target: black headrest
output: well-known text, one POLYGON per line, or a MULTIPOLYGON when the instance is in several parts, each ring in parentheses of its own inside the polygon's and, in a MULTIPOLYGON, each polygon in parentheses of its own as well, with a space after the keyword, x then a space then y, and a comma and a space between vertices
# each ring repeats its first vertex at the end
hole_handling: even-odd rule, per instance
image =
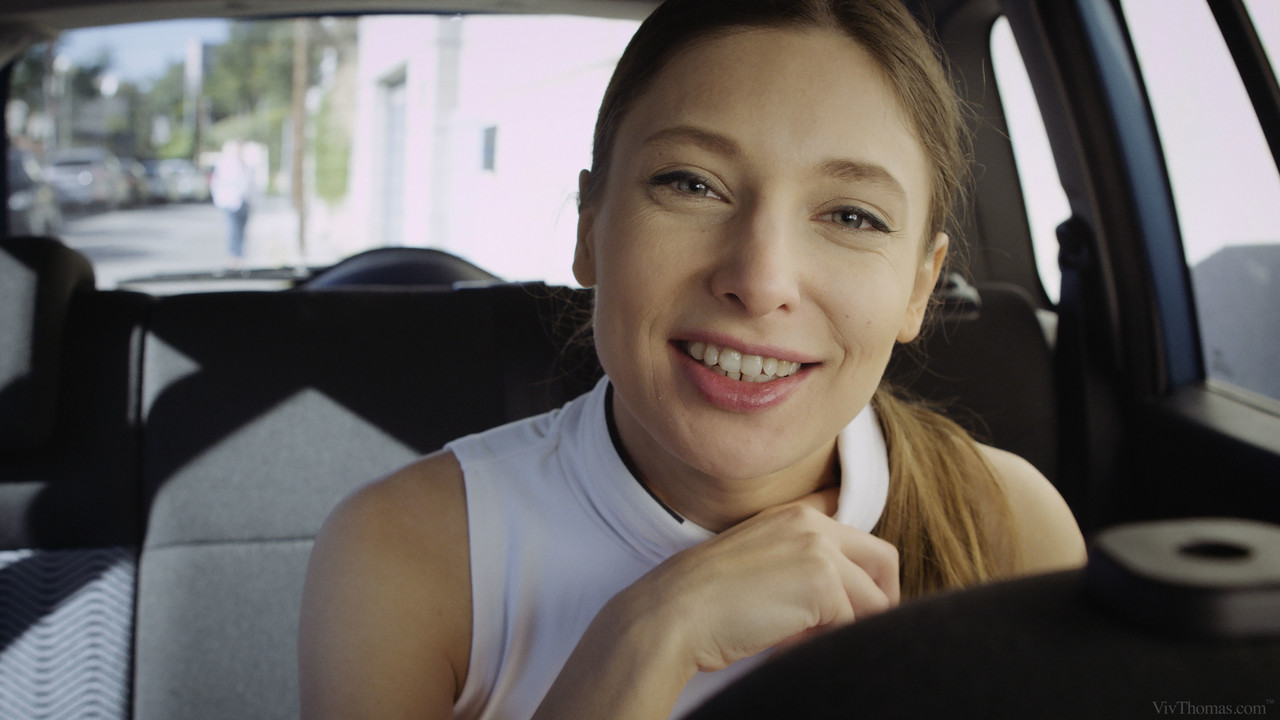
POLYGON ((64 327, 72 298, 78 291, 91 290, 95 283, 92 266, 85 257, 54 239, 39 237, 0 238, 0 452, 16 452, 34 449, 51 437, 54 427, 59 365, 64 327))
POLYGON ((499 277, 459 257, 437 249, 412 247, 384 247, 363 252, 344 260, 300 284, 299 289, 313 290, 376 286, 451 287, 460 284, 492 284, 502 281, 499 277))
POLYGON ((1058 467, 1057 415, 1052 353, 1032 300, 1024 290, 1012 284, 989 282, 974 286, 953 275, 934 292, 939 304, 926 331, 914 342, 896 349, 886 370, 886 379, 896 388, 928 401, 982 440, 1027 459, 1051 480, 1056 480, 1058 467))

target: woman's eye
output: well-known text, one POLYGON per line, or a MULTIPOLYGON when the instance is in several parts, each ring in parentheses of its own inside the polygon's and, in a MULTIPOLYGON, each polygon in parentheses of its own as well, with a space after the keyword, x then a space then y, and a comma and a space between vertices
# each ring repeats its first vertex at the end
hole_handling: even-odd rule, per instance
POLYGON ((661 174, 651 179, 650 185, 661 187, 669 187, 682 194, 717 198, 720 196, 711 187, 707 181, 700 177, 691 173, 682 171, 661 174))
POLYGON ((890 232, 888 225, 873 214, 857 208, 843 208, 831 212, 830 219, 837 224, 855 230, 872 230, 885 233, 890 232))

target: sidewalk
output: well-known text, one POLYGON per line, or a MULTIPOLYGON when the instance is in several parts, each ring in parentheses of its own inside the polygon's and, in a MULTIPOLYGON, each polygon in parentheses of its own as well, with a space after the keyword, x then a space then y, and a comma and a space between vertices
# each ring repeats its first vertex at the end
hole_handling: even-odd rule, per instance
POLYGON ((309 206, 305 252, 299 246, 297 217, 289 198, 281 196, 266 196, 257 201, 251 213, 246 233, 246 266, 252 268, 302 266, 323 266, 331 264, 362 248, 346 248, 339 240, 344 236, 350 240, 359 240, 337 230, 338 223, 332 219, 323 204, 316 202, 309 206))

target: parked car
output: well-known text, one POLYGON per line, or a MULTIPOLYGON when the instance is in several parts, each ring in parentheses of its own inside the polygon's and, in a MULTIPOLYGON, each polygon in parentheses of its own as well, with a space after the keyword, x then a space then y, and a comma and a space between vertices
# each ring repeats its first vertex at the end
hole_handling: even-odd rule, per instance
MULTIPOLYGON (((582 336, 595 299, 568 274, 576 238, 575 199, 600 93, 624 43, 657 0, 375 0, 339 6, 327 0, 211 4, 179 0, 5 0, 0 18, 0 48, 7 89, 34 108, 9 134, 52 143, 51 119, 71 110, 38 106, 69 81, 72 48, 102 48, 94 26, 109 26, 133 52, 178 35, 182 45, 163 78, 205 77, 208 104, 178 105, 188 87, 160 83, 147 147, 190 141, 202 155, 253 137, 241 169, 266 196, 249 210, 246 266, 226 268, 224 213, 194 203, 118 215, 63 242, 0 237, 0 717, 210 718, 299 717, 296 636, 308 556, 325 517, 349 493, 456 438, 556 408, 594 386, 601 368, 582 336), (104 285, 94 269, 137 261, 138 275, 104 285), (304 39, 312 62, 296 74, 282 44, 304 39), (235 17, 197 28, 185 19, 220 11, 235 17), (115 22, 183 20, 156 32, 115 22), (18 63, 55 74, 23 85, 18 63), (57 45, 30 46, 34 29, 63 36, 57 45), (162 272, 155 259, 165 251, 188 252, 162 272), (128 214, 155 225, 124 226, 128 214)), ((965 262, 940 285, 934 331, 890 359, 890 377, 992 445, 1027 458, 1062 495, 1091 546, 1089 567, 932 595, 788 648, 694 715, 697 720, 762 717, 1125 717, 1274 714, 1280 686, 1280 549, 1280 397, 1274 385, 1280 340, 1275 208, 1280 206, 1280 101, 1276 73, 1280 4, 1266 0, 904 0, 917 17, 930 19, 972 116, 975 181, 952 246, 965 262)), ((86 148, 51 153, 50 174, 70 206, 119 204, 109 152, 86 148)), ((170 159, 154 163, 170 200, 208 200, 208 184, 192 162, 170 159)), ((565 548, 566 574, 590 571, 589 548, 565 548)), ((102 83, 78 83, 103 114, 102 83)), ((403 518, 428 547, 435 530, 403 518)), ((522 621, 510 617, 487 628, 501 635, 522 621)))
POLYGON ((8 152, 7 169, 9 225, 9 234, 13 236, 32 235, 56 235, 62 228, 62 217, 54 189, 45 180, 38 162, 28 153, 11 148, 8 152))
POLYGON ((189 159, 165 159, 156 162, 156 173, 162 180, 168 190, 170 199, 177 202, 207 202, 210 198, 209 182, 206 174, 200 171, 189 159))
POLYGON ((164 203, 177 201, 177 190, 168 178, 161 175, 159 171, 159 160, 149 159, 140 162, 146 177, 148 192, 148 201, 154 203, 164 203))
POLYGON ((64 208, 108 210, 116 209, 128 200, 129 187, 124 168, 118 158, 108 150, 98 147, 83 147, 49 152, 47 167, 47 176, 59 195, 59 199, 64 208))
POLYGON ((149 175, 141 162, 133 158, 120 158, 127 189, 125 201, 125 205, 132 206, 152 202, 154 195, 149 175))

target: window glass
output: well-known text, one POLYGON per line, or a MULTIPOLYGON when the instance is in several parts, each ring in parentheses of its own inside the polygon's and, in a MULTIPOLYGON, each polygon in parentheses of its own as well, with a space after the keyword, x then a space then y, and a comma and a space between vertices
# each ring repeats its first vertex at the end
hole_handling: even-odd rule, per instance
MULTIPOLYGON (((1124 0, 1123 7, 1152 105, 1167 164, 1198 315, 1206 371, 1209 379, 1280 400, 1280 373, 1276 373, 1276 359, 1280 357, 1280 236, 1274 208, 1280 207, 1280 176, 1239 74, 1207 4, 1199 1, 1124 0)), ((1252 3, 1255 11, 1270 3, 1252 3)))
POLYGON ((578 172, 589 165, 592 129, 604 86, 638 21, 564 16, 438 16, 422 15, 255 21, 200 20, 124 25, 70 32, 28 51, 16 64, 7 111, 11 176, 33 167, 45 211, 15 213, 10 233, 55 233, 93 260, 100 288, 127 286, 157 292, 226 288, 252 280, 256 285, 287 286, 294 277, 367 249, 390 245, 434 247, 459 255, 505 279, 571 284, 578 172), (237 220, 243 220, 243 253, 238 255, 237 220))
POLYGON ((1273 0, 1244 0, 1244 4, 1274 69, 1280 57, 1280 3, 1273 0))
POLYGON ((1001 16, 993 27, 991 39, 993 66, 1012 146, 1029 222, 1038 271, 1046 293, 1052 302, 1057 302, 1060 290, 1060 274, 1056 228, 1070 216, 1069 203, 1058 176, 1044 124, 1037 105, 1028 75, 1007 20, 1001 16))

